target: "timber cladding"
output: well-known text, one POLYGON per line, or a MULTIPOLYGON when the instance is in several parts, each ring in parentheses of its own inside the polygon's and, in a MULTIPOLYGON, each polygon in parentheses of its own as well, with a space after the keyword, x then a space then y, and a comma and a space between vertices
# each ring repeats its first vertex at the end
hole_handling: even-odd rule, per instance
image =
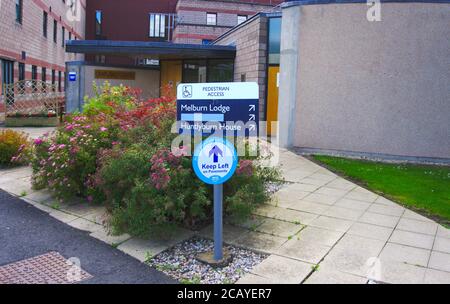
POLYGON ((125 80, 135 80, 136 76, 136 73, 132 71, 109 70, 108 70, 95 70, 95 79, 104 79, 125 80))

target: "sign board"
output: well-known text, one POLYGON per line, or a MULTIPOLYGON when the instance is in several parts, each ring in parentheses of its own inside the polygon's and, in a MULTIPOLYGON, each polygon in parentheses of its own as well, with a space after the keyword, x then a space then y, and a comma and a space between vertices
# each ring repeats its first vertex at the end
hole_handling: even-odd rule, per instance
POLYGON ((70 72, 69 71, 68 76, 70 82, 74 82, 77 81, 77 73, 75 72, 70 72))
POLYGON ((224 183, 232 177, 236 170, 238 163, 238 156, 233 144, 223 138, 215 137, 211 137, 197 146, 193 159, 193 167, 196 174, 203 182, 212 185, 219 185, 224 183))
POLYGON ((259 87, 257 83, 209 83, 187 84, 179 84, 177 88, 177 119, 180 123, 180 133, 191 131, 192 132, 212 133, 215 131, 234 131, 239 136, 257 136, 258 132, 259 118, 259 87))
POLYGON ((101 79, 122 80, 135 80, 136 76, 136 73, 132 71, 109 70, 95 70, 95 78, 97 79, 101 79))

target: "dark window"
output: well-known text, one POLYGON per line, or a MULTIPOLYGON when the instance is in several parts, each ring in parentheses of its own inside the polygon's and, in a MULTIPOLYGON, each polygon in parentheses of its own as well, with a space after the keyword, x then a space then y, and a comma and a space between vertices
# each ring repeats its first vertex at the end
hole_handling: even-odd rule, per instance
POLYGON ((51 80, 52 84, 52 90, 55 91, 56 89, 55 85, 56 83, 56 71, 54 70, 52 70, 51 80))
POLYGON ((98 10, 96 11, 95 20, 95 30, 96 36, 101 36, 102 34, 102 26, 103 16, 102 11, 98 10))
POLYGON ((207 82, 233 82, 233 78, 234 66, 233 60, 208 60, 207 73, 208 77, 207 78, 207 82))
POLYGON ((43 36, 47 38, 48 34, 48 13, 44 11, 43 14, 43 36))
POLYGON ((43 83, 42 84, 42 88, 45 90, 47 87, 46 83, 47 77, 46 72, 47 74, 47 72, 46 68, 42 67, 42 70, 41 79, 43 83))
POLYGON ((203 45, 207 45, 211 44, 212 40, 208 39, 202 39, 202 43, 203 45))
POLYGON ((61 92, 62 90, 62 72, 60 71, 58 71, 58 91, 61 92))
POLYGON ((21 24, 22 24, 23 20, 23 0, 15 0, 15 5, 16 21, 21 24))
MULTIPOLYGON (((4 96, 6 87, 4 86, 9 85, 14 83, 14 61, 2 60, 1 63, 1 69, 2 73, 1 77, 2 81, 2 96, 3 94, 4 96)), ((9 103, 13 102, 13 98, 12 100, 7 100, 8 104, 9 103)))
POLYGON ((32 88, 33 92, 36 92, 37 88, 36 88, 37 72, 37 66, 32 65, 34 66, 32 66, 32 71, 31 76, 33 84, 32 83, 32 88))
POLYGON ((62 47, 66 46, 65 45, 65 29, 66 28, 62 27, 62 47))
POLYGON ((21 81, 24 81, 25 79, 25 64, 23 63, 19 63, 19 76, 18 74, 19 79, 17 80, 21 81))
POLYGON ((269 64, 280 64, 281 36, 281 18, 277 17, 278 18, 269 18, 269 64))
POLYGON ((206 60, 188 60, 184 62, 183 67, 183 82, 188 83, 202 83, 206 82, 207 78, 206 76, 207 71, 206 60))
POLYGON ((72 40, 72 34, 69 30, 69 40, 72 40))
POLYGON ((56 19, 55 21, 54 19, 53 35, 53 39, 56 44, 57 42, 57 35, 58 27, 56 19))

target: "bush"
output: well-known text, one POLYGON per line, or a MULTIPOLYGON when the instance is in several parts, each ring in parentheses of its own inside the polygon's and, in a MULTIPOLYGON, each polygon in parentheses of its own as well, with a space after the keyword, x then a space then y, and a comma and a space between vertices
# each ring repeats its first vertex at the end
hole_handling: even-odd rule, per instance
MULTIPOLYGON (((88 202, 105 204, 111 215, 111 224, 115 233, 128 232, 134 235, 145 236, 152 232, 159 231, 169 226, 180 225, 191 228, 199 227, 210 219, 212 214, 212 188, 201 182, 195 175, 185 149, 181 149, 174 154, 168 149, 176 135, 171 134, 171 126, 175 122, 176 104, 172 98, 164 97, 143 101, 136 97, 135 91, 124 87, 111 88, 108 84, 100 89, 103 93, 89 100, 82 114, 70 116, 52 137, 44 137, 35 141, 33 164, 33 179, 35 187, 52 189, 60 199, 67 199, 75 196, 84 197, 88 202)), ((240 218, 246 218, 254 208, 268 199, 267 184, 278 179, 278 170, 261 167, 256 159, 242 159, 239 164, 237 172, 224 189, 227 198, 224 206, 227 213, 240 218)))
POLYGON ((26 164, 28 161, 30 145, 27 134, 22 133, 11 130, 0 130, 0 165, 4 166, 13 165, 19 165, 26 164))

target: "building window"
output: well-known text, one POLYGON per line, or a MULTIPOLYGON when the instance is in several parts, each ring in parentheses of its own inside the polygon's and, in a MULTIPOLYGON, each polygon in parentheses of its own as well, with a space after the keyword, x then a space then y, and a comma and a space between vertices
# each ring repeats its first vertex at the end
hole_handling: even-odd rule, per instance
POLYGON ((66 28, 62 27, 62 47, 66 46, 65 45, 65 29, 66 28))
POLYGON ((182 75, 184 84, 185 83, 205 83, 207 79, 207 64, 206 60, 186 60, 183 65, 183 75, 182 75))
POLYGON ((53 39, 56 44, 57 42, 57 35, 58 27, 56 19, 55 21, 54 19, 53 35, 53 39))
POLYGON ((247 22, 248 16, 246 15, 238 15, 237 19, 238 21, 238 25, 245 22, 246 20, 247 22))
POLYGON ((161 38, 165 38, 166 36, 166 19, 167 15, 163 14, 150 14, 150 16, 149 37, 161 38))
POLYGON ((106 62, 106 56, 104 55, 95 55, 95 63, 101 64, 105 64, 106 62))
POLYGON ((217 14, 215 13, 207 13, 207 25, 217 25, 217 14))
POLYGON ((234 60, 208 60, 207 69, 207 82, 233 82, 234 66, 234 60))
POLYGON ((269 56, 268 61, 269 59, 269 64, 274 65, 278 65, 280 64, 281 36, 281 20, 280 16, 275 18, 269 18, 269 36, 268 41, 269 39, 269 45, 268 50, 269 56))
POLYGON ((16 19, 16 23, 17 22, 21 24, 22 24, 23 20, 23 0, 15 0, 16 19))
POLYGON ((44 11, 43 14, 43 35, 46 39, 48 35, 48 13, 44 11))
POLYGON ((98 10, 97 10, 95 14, 95 30, 96 36, 101 36, 102 34, 102 18, 103 16, 102 11, 98 10))
POLYGON ((60 71, 58 71, 58 91, 61 92, 62 90, 62 72, 60 71))
POLYGON ((55 91, 56 89, 55 85, 56 83, 56 71, 54 70, 52 70, 51 80, 52 84, 52 90, 55 91))
POLYGON ((46 85, 47 77, 46 73, 47 71, 45 67, 42 67, 41 72, 42 72, 41 77, 42 83, 43 81, 42 86, 42 88, 45 90, 47 86, 46 85))
POLYGON ((18 79, 21 85, 19 85, 21 90, 23 91, 25 87, 25 83, 23 82, 25 79, 25 64, 23 63, 19 63, 19 67, 18 74, 19 72, 18 79))
MULTIPOLYGON (((5 91, 5 86, 14 83, 14 62, 12 61, 5 60, 1 60, 1 67, 2 75, 1 73, 2 85, 2 95, 4 95, 5 91)), ((13 100, 8 100, 8 102, 13 102, 13 100)))
POLYGON ((69 30, 69 41, 72 40, 72 34, 69 30))
POLYGON ((202 45, 208 45, 212 43, 212 40, 208 39, 202 39, 202 45))

